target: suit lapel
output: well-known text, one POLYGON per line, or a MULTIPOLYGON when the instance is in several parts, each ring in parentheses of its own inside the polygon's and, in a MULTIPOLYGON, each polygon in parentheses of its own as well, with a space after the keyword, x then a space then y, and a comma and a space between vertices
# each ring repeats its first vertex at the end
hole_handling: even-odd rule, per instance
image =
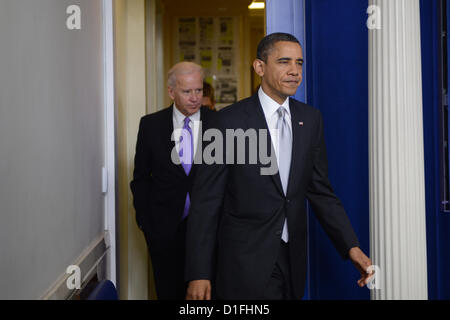
MULTIPOLYGON (((250 103, 246 107, 246 120, 247 128, 253 128, 257 130, 258 140, 259 142, 259 129, 263 129, 267 130, 267 138, 268 138, 266 150, 273 150, 270 133, 261 104, 259 100, 258 94, 257 93, 250 98, 250 103)), ((281 182, 281 180, 278 170, 277 173, 271 176, 271 178, 280 193, 284 194, 281 182)), ((259 152, 259 145, 258 148, 259 152)))
POLYGON ((302 168, 305 151, 307 144, 307 140, 309 137, 309 132, 307 131, 308 125, 302 117, 301 108, 298 107, 296 102, 292 99, 290 99, 291 124, 292 128, 293 139, 291 161, 287 194, 289 195, 296 182, 298 182, 299 173, 301 168, 302 168))
MULTIPOLYGON (((175 141, 172 140, 172 135, 174 130, 173 121, 173 110, 174 106, 173 105, 169 107, 167 112, 165 116, 166 118, 164 122, 163 123, 167 124, 162 129, 163 135, 166 142, 167 140, 167 147, 170 159, 171 159, 172 150, 176 150, 175 147, 175 141)), ((176 168, 176 171, 180 174, 186 176, 186 174, 181 164, 177 165, 173 163, 173 164, 176 168)), ((176 157, 178 162, 180 162, 181 161, 178 155, 178 153, 176 153, 176 157)))

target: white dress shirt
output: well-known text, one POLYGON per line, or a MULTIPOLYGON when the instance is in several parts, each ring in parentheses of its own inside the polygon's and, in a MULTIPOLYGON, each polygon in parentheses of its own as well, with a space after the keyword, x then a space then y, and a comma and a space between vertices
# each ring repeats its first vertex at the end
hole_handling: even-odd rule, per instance
POLYGON ((289 97, 284 101, 282 105, 279 104, 267 95, 260 86, 258 94, 259 98, 265 117, 267 125, 268 126, 272 142, 274 147, 277 160, 277 164, 279 165, 278 154, 278 131, 276 127, 277 123, 279 117, 277 111, 281 105, 286 109, 285 121, 287 122, 292 137, 292 128, 291 115, 289 105, 289 97))
MULTIPOLYGON (((174 102, 173 111, 173 126, 174 130, 175 146, 178 154, 180 150, 180 139, 182 130, 184 126, 184 121, 186 116, 181 113, 178 109, 174 102)), ((197 144, 199 136, 200 122, 200 110, 194 114, 189 117, 191 121, 190 121, 189 125, 192 131, 193 137, 193 146, 194 148, 193 152, 194 160, 197 148, 197 144)))

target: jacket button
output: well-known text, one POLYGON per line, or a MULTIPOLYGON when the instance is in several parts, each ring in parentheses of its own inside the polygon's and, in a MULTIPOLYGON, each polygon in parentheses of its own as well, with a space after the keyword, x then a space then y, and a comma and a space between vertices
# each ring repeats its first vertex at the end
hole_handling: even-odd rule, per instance
POLYGON ((278 236, 282 234, 282 231, 277 231, 276 234, 278 236))

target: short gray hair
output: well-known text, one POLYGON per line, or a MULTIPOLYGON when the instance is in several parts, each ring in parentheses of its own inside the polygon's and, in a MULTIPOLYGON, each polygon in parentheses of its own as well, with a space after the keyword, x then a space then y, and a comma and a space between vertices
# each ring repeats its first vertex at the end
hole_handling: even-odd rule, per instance
POLYGON ((172 88, 175 88, 176 84, 176 79, 178 75, 189 74, 193 73, 198 72, 201 74, 202 78, 204 78, 204 72, 201 66, 195 63, 191 62, 180 62, 176 64, 169 70, 168 75, 168 86, 172 88))

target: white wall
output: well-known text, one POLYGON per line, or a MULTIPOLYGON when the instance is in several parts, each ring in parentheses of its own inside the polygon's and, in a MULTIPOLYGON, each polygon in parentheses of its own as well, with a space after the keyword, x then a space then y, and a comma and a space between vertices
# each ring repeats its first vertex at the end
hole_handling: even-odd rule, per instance
POLYGON ((75 260, 103 231, 102 167, 104 163, 103 64, 102 23, 102 0, 0 0, 0 222, 0 299, 35 299, 40 297, 75 260), (66 27, 66 8, 73 3, 81 7, 82 30, 69 31, 66 27))

